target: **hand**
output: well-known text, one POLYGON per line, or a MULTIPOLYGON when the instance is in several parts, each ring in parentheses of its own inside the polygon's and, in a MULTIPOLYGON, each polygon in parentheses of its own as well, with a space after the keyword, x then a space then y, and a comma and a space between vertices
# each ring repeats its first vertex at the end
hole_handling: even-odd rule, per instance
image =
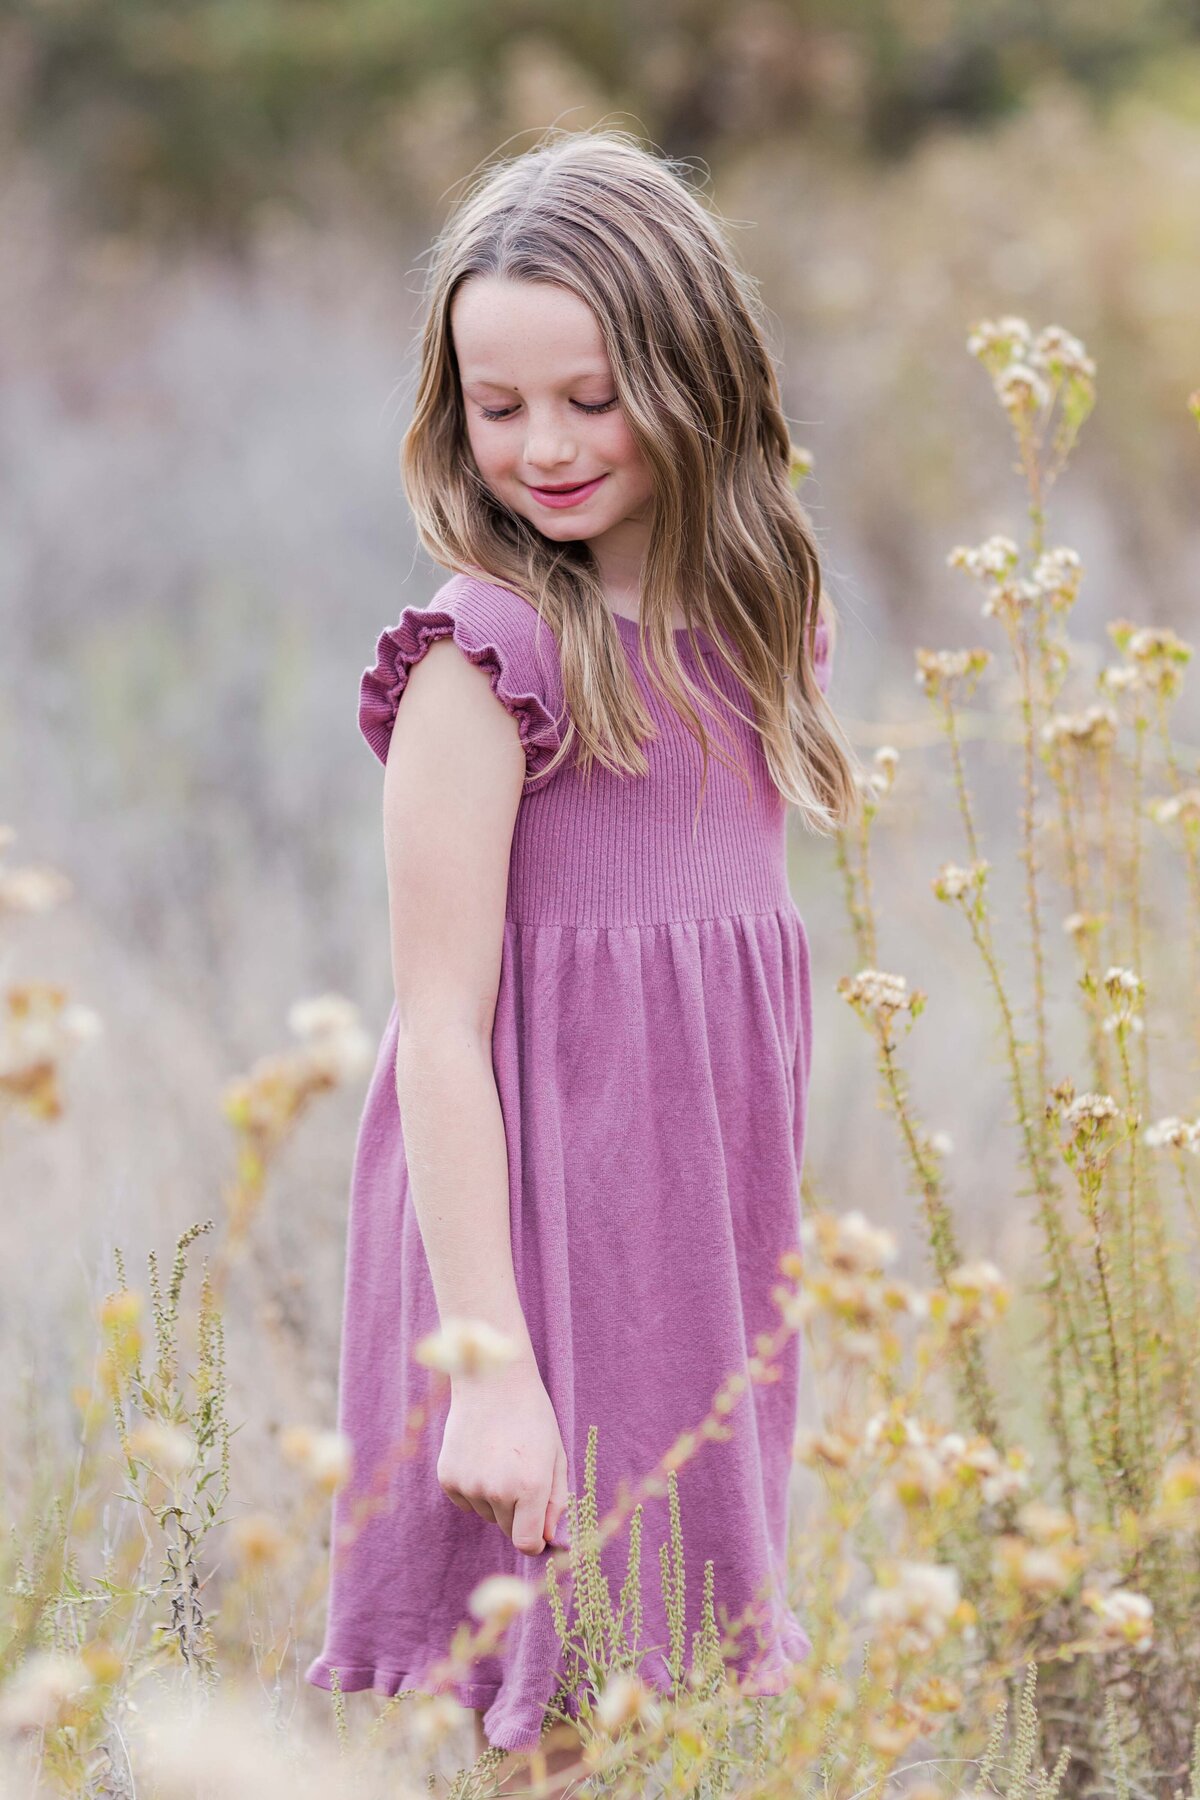
POLYGON ((536 1557, 554 1537, 567 1499, 567 1461, 553 1405, 535 1365, 523 1363, 499 1373, 461 1379, 453 1387, 437 1468, 437 1478, 448 1498, 463 1511, 473 1511, 499 1526, 521 1552, 536 1557))

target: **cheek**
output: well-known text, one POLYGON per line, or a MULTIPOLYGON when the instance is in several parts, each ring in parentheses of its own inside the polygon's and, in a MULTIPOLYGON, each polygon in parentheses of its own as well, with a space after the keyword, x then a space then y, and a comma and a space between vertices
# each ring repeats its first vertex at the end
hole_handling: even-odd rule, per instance
POLYGON ((605 458, 614 466, 637 478, 649 478, 649 469, 641 454, 636 441, 625 420, 618 415, 611 422, 604 447, 605 458))
POLYGON ((468 420, 467 431, 467 439, 476 464, 480 472, 485 478, 498 471, 497 440, 494 435, 477 430, 473 423, 468 420))

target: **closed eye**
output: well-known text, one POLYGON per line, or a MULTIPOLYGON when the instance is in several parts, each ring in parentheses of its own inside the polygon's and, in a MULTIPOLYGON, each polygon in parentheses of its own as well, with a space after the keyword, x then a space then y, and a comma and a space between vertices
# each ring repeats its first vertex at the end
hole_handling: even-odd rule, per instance
MULTIPOLYGON (((571 402, 586 414, 601 414, 610 410, 618 404, 618 399, 615 397, 609 402, 594 404, 571 402)), ((517 408, 491 409, 481 406, 479 410, 482 417, 488 420, 501 420, 510 416, 517 408)))

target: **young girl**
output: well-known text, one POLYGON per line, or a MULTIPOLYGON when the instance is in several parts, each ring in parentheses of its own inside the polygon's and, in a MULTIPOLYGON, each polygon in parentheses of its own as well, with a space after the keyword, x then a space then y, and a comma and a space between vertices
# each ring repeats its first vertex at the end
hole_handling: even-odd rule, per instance
MULTIPOLYGON (((791 447, 753 286, 680 170, 616 131, 560 136, 485 172, 435 245, 415 412, 403 446, 403 479, 423 546, 451 574, 426 607, 406 606, 361 680, 360 728, 381 762, 395 996, 365 1104, 350 1197, 339 1416, 354 1451, 354 1477, 335 1495, 328 1635, 306 1678, 322 1688, 426 1689, 479 1581, 498 1571, 540 1581, 546 1545, 564 1545, 567 1492, 582 1493, 588 1427, 598 1426, 598 1511, 640 1480, 781 1321, 772 1296, 781 1255, 796 1247, 811 1042, 809 945, 785 873, 787 805, 820 832, 854 816, 854 756, 825 699, 832 649, 813 534, 790 480, 791 447), (501 1373, 444 1380, 413 1359, 414 1346, 451 1317, 487 1321, 520 1351, 501 1373), (399 1443, 413 1408, 428 1420, 416 1443, 399 1443)), ((700 1623, 705 1560, 713 1560, 718 1625, 752 1619, 729 1666, 760 1693, 776 1693, 812 1646, 786 1601, 788 1485, 797 1409, 798 1339, 791 1337, 775 1382, 746 1382, 721 1440, 705 1440, 679 1471, 688 1654, 700 1623)), ((523 1753, 536 1746, 561 1665, 551 1612, 541 1595, 454 1691, 492 1745, 523 1753)), ((670 1634, 658 1560, 670 1523, 665 1490, 644 1503, 642 1680, 666 1688, 670 1634)), ((602 1551, 614 1599, 626 1573, 627 1532, 602 1551)))

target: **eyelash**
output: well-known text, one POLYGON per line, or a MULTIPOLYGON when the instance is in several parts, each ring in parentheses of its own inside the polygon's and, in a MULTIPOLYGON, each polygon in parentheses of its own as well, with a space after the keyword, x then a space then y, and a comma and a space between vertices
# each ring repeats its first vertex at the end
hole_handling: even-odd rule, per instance
MULTIPOLYGON (((607 412, 617 405, 617 397, 610 401, 592 405, 586 403, 574 402, 584 413, 595 415, 607 412)), ((490 409, 480 406, 479 411, 484 419, 494 421, 502 420, 510 415, 514 409, 490 409)))

